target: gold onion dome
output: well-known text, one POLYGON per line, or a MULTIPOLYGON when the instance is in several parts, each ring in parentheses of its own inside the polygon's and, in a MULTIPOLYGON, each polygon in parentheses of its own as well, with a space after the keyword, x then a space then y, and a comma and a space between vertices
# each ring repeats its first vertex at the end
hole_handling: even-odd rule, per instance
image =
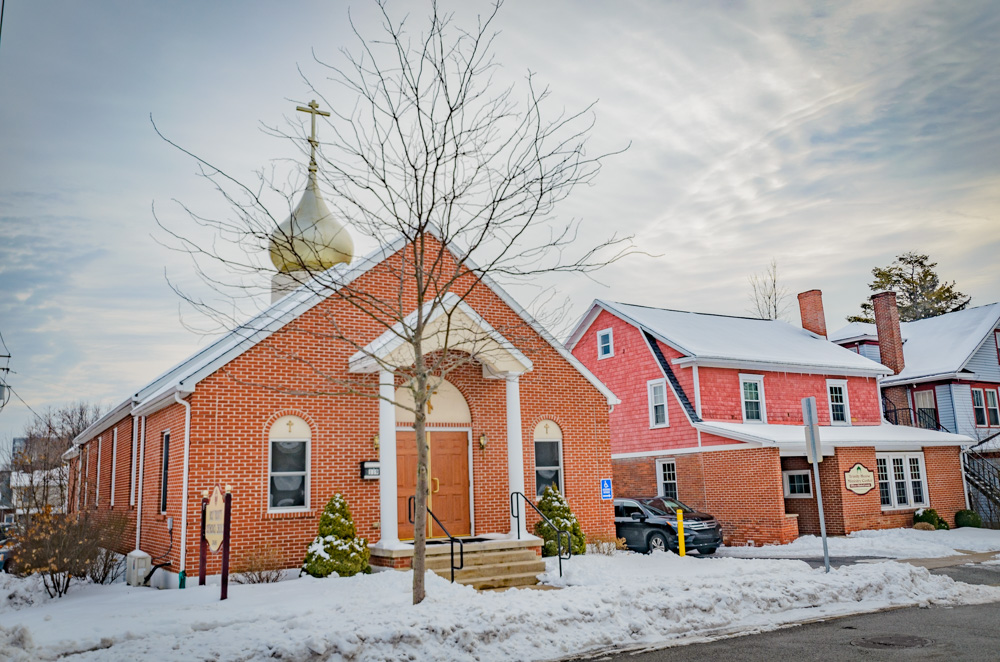
POLYGON ((269 248, 271 261, 280 273, 289 273, 299 271, 323 271, 339 263, 350 263, 353 257, 354 246, 350 235, 346 228, 334 218, 319 191, 314 175, 311 171, 308 184, 297 206, 288 218, 272 233, 269 248))

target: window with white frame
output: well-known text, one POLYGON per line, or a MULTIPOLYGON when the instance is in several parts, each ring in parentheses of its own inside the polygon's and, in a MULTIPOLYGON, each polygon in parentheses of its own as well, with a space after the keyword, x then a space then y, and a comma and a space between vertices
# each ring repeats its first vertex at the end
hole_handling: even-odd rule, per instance
POLYGON ((309 460, 311 436, 310 426, 301 418, 293 415, 281 416, 273 425, 269 434, 268 483, 268 508, 272 510, 303 509, 307 508, 309 503, 309 460))
POLYGON ((975 424, 978 427, 987 427, 987 422, 985 402, 983 389, 971 389, 972 395, 975 424))
POLYGON ((536 426, 534 437, 534 441, 536 488, 536 497, 541 497, 546 487, 551 486, 564 493, 562 465, 562 436, 561 429, 554 421, 546 419, 539 422, 536 426))
POLYGON ((1000 426, 1000 408, 998 408, 998 404, 997 391, 992 389, 986 389, 984 392, 986 402, 987 420, 990 427, 995 427, 1000 426))
POLYGON ((851 420, 848 396, 847 380, 827 380, 828 400, 831 425, 851 425, 851 420))
POLYGON ((169 467, 169 457, 170 435, 169 431, 162 432, 161 455, 161 472, 160 513, 166 513, 167 507, 167 503, 169 467))
POLYGON ((784 495, 787 498, 812 498, 811 481, 810 471, 806 470, 791 470, 787 471, 783 471, 784 495))
POLYGON ((647 381, 649 416, 649 422, 650 428, 654 428, 665 427, 669 425, 667 409, 666 390, 666 383, 665 379, 647 381))
POLYGON ((923 453, 876 453, 877 475, 882 509, 911 508, 929 505, 923 453))
POLYGON ((676 462, 672 459, 662 459, 656 461, 657 477, 657 495, 673 499, 678 499, 678 491, 676 467, 676 462))
POLYGON ((602 359, 614 356, 613 335, 613 330, 610 328, 597 332, 598 359, 602 359))
POLYGON ((741 402, 744 422, 755 422, 766 423, 766 411, 764 395, 763 375, 748 375, 740 374, 741 388, 741 402))

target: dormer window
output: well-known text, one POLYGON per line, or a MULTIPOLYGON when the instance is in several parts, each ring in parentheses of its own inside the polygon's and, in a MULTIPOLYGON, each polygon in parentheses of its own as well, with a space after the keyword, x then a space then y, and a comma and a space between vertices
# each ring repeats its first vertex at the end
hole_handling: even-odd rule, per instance
POLYGON ((613 337, 613 330, 610 328, 597 332, 598 359, 608 358, 614 356, 613 337))
POLYGON ((851 421, 846 380, 827 380, 829 409, 831 425, 850 425, 851 421))
POLYGON ((766 423, 766 409, 764 397, 763 375, 750 375, 740 374, 743 419, 745 423, 766 423))

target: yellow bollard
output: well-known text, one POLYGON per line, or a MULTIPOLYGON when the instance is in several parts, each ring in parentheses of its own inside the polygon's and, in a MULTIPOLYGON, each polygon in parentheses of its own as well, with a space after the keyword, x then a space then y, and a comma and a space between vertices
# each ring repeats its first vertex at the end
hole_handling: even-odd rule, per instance
POLYGON ((683 521, 683 511, 679 508, 677 511, 677 520, 678 526, 677 530, 678 536, 679 554, 681 557, 685 556, 684 526, 683 521))

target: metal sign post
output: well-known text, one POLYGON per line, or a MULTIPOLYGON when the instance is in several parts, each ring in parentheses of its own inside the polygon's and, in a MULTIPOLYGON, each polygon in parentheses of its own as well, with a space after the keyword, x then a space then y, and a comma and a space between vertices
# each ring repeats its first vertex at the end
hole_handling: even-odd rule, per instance
POLYGON ((830 569, 827 535, 820 483, 819 464, 823 459, 819 431, 816 401, 815 397, 802 398, 802 408, 805 431, 806 452, 808 461, 813 467, 813 482, 816 496, 823 548, 825 569, 828 574, 830 569))
POLYGON ((215 553, 222 549, 221 601, 227 599, 228 592, 232 497, 231 488, 227 485, 224 494, 217 484, 210 493, 206 490, 203 494, 200 554, 199 585, 205 585, 206 578, 207 552, 215 553))

